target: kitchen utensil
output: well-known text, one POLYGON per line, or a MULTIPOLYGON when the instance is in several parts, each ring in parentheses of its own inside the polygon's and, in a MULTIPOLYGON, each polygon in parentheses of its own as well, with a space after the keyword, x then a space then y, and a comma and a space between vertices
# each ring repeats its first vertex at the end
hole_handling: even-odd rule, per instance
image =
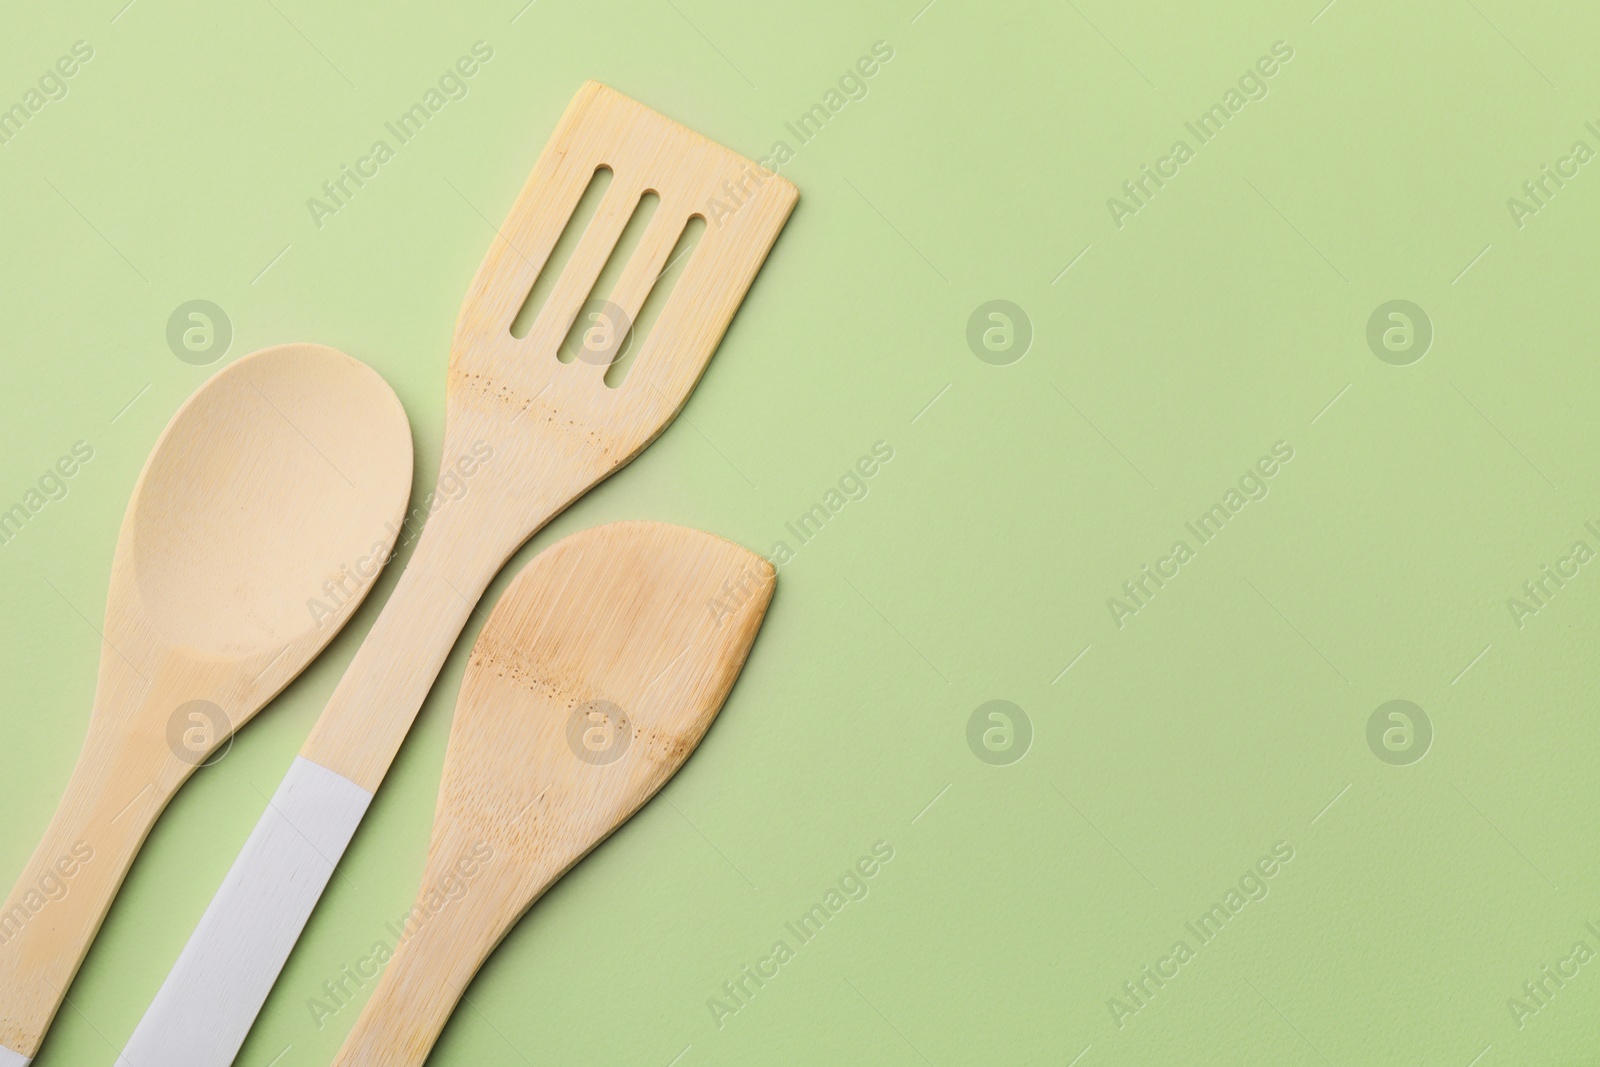
POLYGON ((449 366, 443 463, 431 515, 407 568, 291 769, 125 1049, 122 1062, 133 1067, 225 1067, 232 1061, 461 630, 488 583, 517 548, 570 503, 633 458, 671 422, 695 385, 798 198, 792 184, 612 90, 590 81, 574 97, 471 283, 457 323, 449 366), (704 228, 618 386, 604 380, 692 219, 731 194, 742 189, 737 208, 704 228), (583 307, 626 225, 648 195, 656 198, 648 226, 597 313, 583 307), (577 239, 569 261, 552 274, 551 254, 584 193, 602 170, 611 176, 597 210, 577 239), (591 315, 576 359, 564 363, 557 354, 582 313, 591 315), (537 281, 548 291, 523 337, 514 333, 537 281))
POLYGON ((762 557, 706 533, 658 523, 634 522, 608 525, 570 536, 543 552, 518 575, 497 604, 474 647, 458 700, 421 890, 393 958, 335 1061, 336 1067, 407 1067, 423 1063, 461 995, 484 960, 533 902, 658 791, 697 747, 741 670, 773 593, 776 573, 762 557))
MULTIPOLYGON (((176 790, 208 756, 307 665, 348 619, 389 554, 412 486, 412 449, 408 421, 396 396, 373 370, 332 348, 295 343, 269 348, 237 360, 213 376, 185 402, 162 433, 138 479, 118 537, 107 598, 98 682, 85 743, 58 810, 0 914, 0 1067, 26 1064, 36 1051, 141 844, 176 790)), ((58 596, 40 585, 47 608, 58 596)))

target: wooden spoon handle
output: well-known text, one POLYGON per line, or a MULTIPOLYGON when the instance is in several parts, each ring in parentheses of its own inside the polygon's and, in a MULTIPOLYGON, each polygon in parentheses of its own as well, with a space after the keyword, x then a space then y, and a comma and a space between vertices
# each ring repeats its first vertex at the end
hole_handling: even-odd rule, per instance
POLYGON ((0 1045, 30 1058, 37 1050, 144 839, 168 801, 193 768, 168 748, 164 738, 92 729, 58 809, 0 913, 0 1045))
POLYGON ((513 868, 514 857, 497 855, 493 847, 481 840, 435 851, 433 855, 448 857, 442 863, 431 859, 416 901, 403 930, 404 937, 334 1062, 334 1067, 418 1067, 423 1064, 469 982, 520 915, 516 898, 526 899, 525 873, 513 868))

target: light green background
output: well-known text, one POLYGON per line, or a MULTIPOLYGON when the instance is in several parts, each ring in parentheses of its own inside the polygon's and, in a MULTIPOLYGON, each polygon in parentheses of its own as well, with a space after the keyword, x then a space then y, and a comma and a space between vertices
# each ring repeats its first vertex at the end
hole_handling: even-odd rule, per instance
MULTIPOLYGON (((644 456, 565 514, 511 564, 567 533, 616 518, 657 518, 711 530, 764 552, 878 440, 896 455, 789 566, 749 665, 711 735, 660 797, 556 888, 491 958, 443 1036, 431 1063, 1290 1064, 1546 1064, 1590 1062, 1600 1005, 1600 963, 1590 963, 1519 1029, 1506 1002, 1600 923, 1599 801, 1600 572, 1589 565, 1519 630, 1505 602, 1600 520, 1593 275, 1600 169, 1590 164, 1519 230, 1505 202, 1600 120, 1592 5, 1475 0, 1266 4, 742 4, 697 0, 422 5, 104 1, 8 9, 0 41, 0 104, 10 105, 79 38, 96 56, 0 155, 0 505, 10 506, 77 439, 96 457, 0 557, 0 881, 11 881, 46 825, 83 735, 99 649, 95 631, 121 511, 149 447, 179 402, 218 368, 181 364, 163 340, 168 314, 194 297, 226 307, 236 332, 228 360, 278 341, 323 341, 369 362, 396 388, 414 424, 420 498, 440 458, 445 354, 463 291, 502 217, 573 91, 594 77, 751 156, 788 140, 802 200, 683 416, 644 456), (342 213, 314 228, 304 202, 479 39, 495 49, 483 72, 342 213), (1295 459, 1122 630, 1105 604, 1280 439, 1295 459), (879 839, 896 858, 720 1031, 706 1004, 879 839), (1279 40, 1295 58, 1121 230, 1105 204, 1279 40), (1119 1030, 1107 1005, 1279 840, 1295 850, 1269 887, 1119 1030), (1437 332, 1427 357, 1405 368, 1379 362, 1364 340, 1371 311, 1395 297, 1421 304, 1437 332), (1416 701, 1433 721, 1432 751, 1410 767, 1380 763, 1365 742, 1368 715, 1395 697, 1416 701), (968 315, 996 297, 1025 308, 1036 336, 1021 362, 992 367, 967 350, 968 315), (991 698, 1017 702, 1036 733, 1021 762, 992 767, 967 749, 967 717, 991 698), (895 56, 809 145, 784 130, 880 39, 895 56)), ((344 635, 177 798, 146 845, 37 1062, 41 1067, 109 1063, 154 993, 389 591, 398 562, 344 635)), ((247 1067, 327 1064, 357 1008, 314 1027, 306 1001, 406 909, 418 882, 455 693, 481 616, 469 626, 238 1061, 247 1067)))

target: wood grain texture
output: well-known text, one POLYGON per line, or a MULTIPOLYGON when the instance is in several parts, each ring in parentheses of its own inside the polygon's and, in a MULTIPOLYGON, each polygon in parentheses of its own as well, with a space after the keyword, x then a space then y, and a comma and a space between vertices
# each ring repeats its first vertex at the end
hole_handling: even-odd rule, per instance
POLYGON ((773 567, 754 553, 708 534, 659 523, 618 523, 575 534, 543 552, 517 576, 493 611, 473 650, 458 701, 423 881, 404 939, 337 1058, 336 1067, 404 1067, 422 1064, 466 986, 491 951, 539 896, 660 789, 698 745, 742 668, 776 586, 773 567))
POLYGON ((698 380, 799 196, 791 183, 613 90, 590 81, 570 104, 468 289, 449 357, 443 479, 458 460, 487 448, 493 457, 468 482, 465 495, 436 511, 385 609, 300 753, 375 793, 470 612, 494 575, 516 549, 571 502, 632 459, 672 421, 698 380), (619 388, 604 384, 605 366, 578 360, 562 364, 556 354, 642 193, 652 189, 661 201, 614 293, 603 295, 635 317, 684 226, 726 182, 743 185, 749 194, 734 215, 706 228, 619 388), (526 337, 513 338, 510 327, 592 176, 603 165, 615 174, 603 200, 526 337))
POLYGON ((216 374, 183 405, 165 429, 138 479, 118 537, 107 600, 98 682, 86 740, 60 806, 0 914, 0 1046, 30 1058, 38 1047, 140 845, 166 804, 193 770, 310 662, 355 610, 391 549, 410 490, 413 464, 409 426, 398 399, 375 372, 340 352, 317 345, 283 345, 245 356, 216 374), (343 581, 345 590, 326 615, 312 613, 308 600, 332 601, 323 583, 343 581))

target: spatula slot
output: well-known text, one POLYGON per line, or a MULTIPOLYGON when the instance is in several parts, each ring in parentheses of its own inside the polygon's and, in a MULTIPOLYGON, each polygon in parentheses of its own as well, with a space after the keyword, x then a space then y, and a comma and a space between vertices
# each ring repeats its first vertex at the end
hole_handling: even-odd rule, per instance
POLYGON ((617 356, 608 367, 604 377, 605 384, 612 389, 620 386, 629 371, 634 357, 642 346, 671 296, 706 228, 705 218, 697 213, 689 218, 667 258, 666 264, 653 283, 635 320, 630 324, 627 336, 622 340, 617 356))
POLYGON ((596 169, 510 326, 511 335, 519 339, 526 336, 565 270, 602 201, 614 174, 610 166, 602 165, 596 169))
POLYGON ((595 366, 608 366, 625 351, 631 332, 627 312, 610 299, 624 270, 640 243, 660 203, 660 196, 653 190, 646 190, 641 196, 558 350, 558 359, 565 364, 580 359, 595 366))

